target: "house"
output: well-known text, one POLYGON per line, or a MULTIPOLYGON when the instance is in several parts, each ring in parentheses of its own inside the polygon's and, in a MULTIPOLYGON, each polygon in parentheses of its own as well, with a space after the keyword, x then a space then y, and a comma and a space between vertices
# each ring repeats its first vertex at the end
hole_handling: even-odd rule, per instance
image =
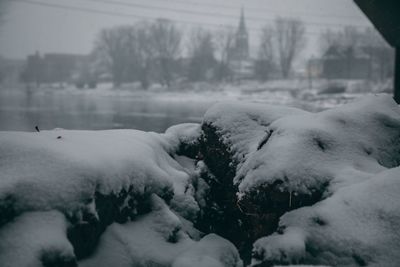
POLYGON ((352 46, 348 46, 332 45, 326 51, 322 58, 322 77, 329 79, 368 79, 371 73, 371 57, 360 48, 356 48, 352 46))
POLYGON ((18 83, 20 79, 20 74, 24 66, 24 60, 14 59, 10 59, 2 57, 0 57, 0 84, 2 84, 8 86, 12 86, 18 83))
POLYGON ((50 84, 53 83, 63 83, 74 82, 75 77, 86 71, 89 65, 90 57, 87 55, 63 54, 59 53, 49 53, 42 56, 37 52, 33 55, 29 55, 27 58, 25 69, 23 73, 23 78, 25 82, 33 82, 37 84, 46 83, 50 84))

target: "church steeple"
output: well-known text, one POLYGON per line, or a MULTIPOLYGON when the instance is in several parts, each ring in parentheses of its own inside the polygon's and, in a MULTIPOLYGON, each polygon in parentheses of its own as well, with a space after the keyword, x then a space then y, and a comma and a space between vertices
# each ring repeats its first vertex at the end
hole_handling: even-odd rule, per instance
POLYGON ((246 24, 245 21, 244 9, 245 8, 241 7, 241 13, 239 26, 238 33, 245 34, 247 34, 246 24))
POLYGON ((240 17, 239 26, 236 33, 235 43, 236 56, 235 56, 237 60, 247 60, 249 57, 249 45, 248 34, 246 26, 244 10, 243 6, 241 9, 241 13, 240 17))

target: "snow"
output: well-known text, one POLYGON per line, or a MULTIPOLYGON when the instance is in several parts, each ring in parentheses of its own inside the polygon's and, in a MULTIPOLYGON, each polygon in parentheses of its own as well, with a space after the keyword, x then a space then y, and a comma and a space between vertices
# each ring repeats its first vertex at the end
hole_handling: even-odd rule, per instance
POLYGON ((16 202, 16 207, 22 211, 29 210, 47 210, 52 209, 73 210, 79 207, 83 201, 93 199, 95 191, 105 194, 112 192, 117 192, 132 185, 137 192, 142 194, 146 191, 162 194, 166 190, 183 191, 189 175, 168 153, 169 144, 165 138, 156 134, 130 130, 116 130, 92 132, 88 131, 79 131, 57 130, 37 133, 9 132, 2 132, 0 136, 1 169, 0 192, 0 200, 11 194, 16 202))
POLYGON ((132 222, 122 225, 114 224, 107 229, 106 233, 102 236, 100 244, 94 256, 80 263, 80 266, 108 266, 128 267, 133 266, 143 266, 204 267, 212 266, 225 267, 242 267, 241 262, 237 250, 230 242, 215 235, 210 235, 203 237, 198 243, 191 239, 185 230, 182 222, 165 204, 160 198, 153 196, 152 198, 153 212, 142 217, 132 222))
POLYGON ((193 145, 197 142, 201 135, 201 132, 200 125, 196 123, 186 123, 177 125, 171 127, 166 130, 165 134, 169 139, 170 144, 175 144, 175 149, 178 149, 180 145, 184 144, 189 145, 193 145))
MULTIPOLYGON (((201 233, 196 227, 199 218, 210 203, 209 180, 219 183, 218 173, 212 174, 212 167, 200 148, 211 142, 222 142, 231 157, 230 165, 235 171, 232 177, 224 177, 231 185, 221 186, 221 190, 238 190, 230 194, 221 191, 221 196, 238 197, 222 202, 245 217, 266 215, 264 220, 245 221, 244 226, 259 222, 267 223, 269 218, 280 217, 279 226, 272 235, 265 236, 263 227, 259 227, 253 250, 252 266, 288 265, 305 266, 398 266, 400 246, 400 200, 400 109, 389 96, 375 95, 338 108, 312 113, 293 108, 264 104, 229 102, 215 105, 206 113, 202 124, 184 124, 171 127, 163 134, 133 130, 73 131, 58 129, 33 133, 21 132, 0 132, 0 261, 3 266, 99 266, 242 267, 243 263, 234 244, 215 233, 201 233), (80 258, 71 234, 94 228, 81 236, 94 239, 93 252, 80 258), (218 140, 207 140, 206 127, 214 129, 218 140), (242 203, 244 208, 253 205, 259 207, 246 214, 240 209, 242 203), (127 210, 133 214, 122 219, 117 217, 127 210)), ((253 229, 238 229, 253 237, 253 229)), ((242 220, 232 216, 232 224, 242 220)))
POLYGON ((246 155, 251 151, 256 150, 260 140, 264 137, 269 125, 274 121, 278 119, 289 115, 306 113, 307 112, 297 109, 288 107, 262 104, 235 102, 223 102, 213 106, 204 114, 203 124, 209 125, 216 128, 217 132, 222 138, 222 142, 230 148, 235 160, 241 162, 246 155))
POLYGON ((305 237, 303 232, 301 229, 291 228, 287 229, 287 233, 283 236, 276 234, 271 235, 267 238, 259 239, 254 245, 253 252, 257 255, 262 255, 262 260, 266 260, 279 262, 281 264, 290 264, 301 263, 304 257, 306 249, 304 241, 305 237))
POLYGON ((129 266, 151 266, 152 263, 155 266, 168 266, 183 250, 192 245, 194 241, 190 239, 186 233, 181 230, 182 225, 178 217, 171 212, 161 199, 153 195, 152 200, 153 211, 141 217, 134 221, 122 225, 118 224, 111 225, 102 236, 98 247, 94 255, 88 259, 81 262, 79 266, 116 266, 120 267, 129 266), (176 242, 168 242, 169 237, 175 235, 176 242))
POLYGON ((400 218, 397 214, 399 209, 399 182, 400 148, 400 109, 390 96, 376 95, 366 97, 351 104, 317 113, 311 113, 298 110, 266 105, 242 104, 217 104, 207 112, 203 124, 214 127, 220 142, 224 144, 232 157, 232 163, 236 171, 231 181, 237 188, 237 195, 242 212, 246 215, 257 216, 271 213, 280 215, 280 226, 275 234, 259 239, 254 245, 253 267, 259 264, 313 264, 340 266, 397 266, 400 260, 397 254, 400 250, 398 230, 400 226, 400 218))
POLYGON ((240 193, 244 194, 263 185, 272 185, 275 181, 283 182, 281 186, 282 190, 295 193, 308 194, 327 183, 330 185, 329 190, 333 191, 340 186, 353 183, 364 179, 365 173, 374 174, 391 167, 397 166, 400 162, 400 142, 398 141, 400 125, 400 111, 395 103, 390 97, 382 95, 367 97, 354 103, 337 108, 317 113, 310 113, 295 109, 265 105, 253 105, 217 104, 206 113, 204 123, 215 127, 223 143, 227 144, 237 162, 237 173, 233 183, 238 185, 240 193))
MULTIPOLYGON (((399 195, 400 189, 400 167, 384 171, 372 178, 356 184, 341 188, 332 196, 311 207, 305 207, 288 213, 281 217, 280 225, 285 229, 282 235, 277 234, 258 240, 254 245, 254 250, 264 256, 263 260, 286 263, 278 258, 287 254, 287 263, 296 263, 299 258, 308 263, 342 266, 398 266, 400 259, 400 234, 398 230, 400 226, 400 217, 398 213, 400 209, 399 195)), ((258 262, 254 261, 254 265, 258 262)))
POLYGON ((243 264, 235 247, 231 243, 224 239, 214 234, 210 234, 201 239, 200 241, 184 252, 174 262, 171 267, 242 267, 243 264))
POLYGON ((102 234, 94 255, 79 262, 79 266, 152 266, 157 263, 161 266, 169 266, 176 260, 177 266, 183 266, 186 259, 178 260, 180 254, 191 255, 198 255, 198 266, 212 262, 218 266, 231 267, 242 266, 236 249, 230 242, 219 237, 205 237, 196 245, 202 234, 192 226, 200 209, 195 199, 196 191, 191 184, 199 175, 193 159, 176 154, 181 146, 194 144, 200 135, 200 125, 186 124, 173 127, 164 134, 148 133, 132 130, 88 131, 73 131, 58 129, 34 133, 14 132, 0 132, 0 167, 1 171, 0 188, 0 210, 9 215, 2 218, 0 232, 0 262, 7 262, 11 266, 40 266, 46 262, 53 266, 57 260, 63 264, 76 262, 74 250, 67 236, 67 229, 86 224, 95 229, 99 221, 109 219, 104 217, 104 207, 98 207, 97 194, 104 196, 123 196, 123 192, 129 192, 118 209, 122 212, 133 204, 142 201, 146 204, 146 197, 142 200, 133 198, 134 196, 149 196, 150 210, 143 214, 135 210, 136 217, 123 224, 114 223, 108 226, 102 234), (207 250, 209 243, 213 243, 214 249, 207 250), (169 201, 169 207, 161 197, 169 201))
POLYGON ((24 266, 37 267, 43 266, 41 261, 46 261, 46 256, 48 261, 60 257, 70 262, 74 262, 74 255, 72 246, 66 237, 67 223, 64 217, 60 212, 54 211, 48 211, 46 212, 28 212, 18 217, 12 222, 0 228, 0 258, 1 266, 6 267, 24 266))

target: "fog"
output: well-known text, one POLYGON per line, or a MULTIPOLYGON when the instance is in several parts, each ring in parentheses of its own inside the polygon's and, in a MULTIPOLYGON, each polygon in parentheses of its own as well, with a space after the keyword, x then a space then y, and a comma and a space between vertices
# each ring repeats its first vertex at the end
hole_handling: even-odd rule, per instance
MULTIPOLYGON (((177 21, 181 27, 187 30, 191 27, 200 25, 211 30, 216 30, 216 26, 225 25, 236 27, 241 7, 245 9, 253 47, 257 46, 257 41, 259 37, 259 29, 265 24, 271 24, 276 16, 300 18, 306 23, 310 38, 315 39, 320 31, 330 27, 336 29, 344 25, 367 26, 371 25, 362 13, 351 0, 297 0, 263 0, 233 1, 219 0, 211 1, 159 0, 143 1, 139 0, 109 1, 83 0, 61 0, 57 1, 41 0, 31 0, 27 1, 17 0, 1 0, 7 4, 4 21, 0 31, 0 55, 13 58, 22 58, 37 51, 45 52, 72 53, 84 54, 89 53, 92 48, 95 35, 103 28, 124 24, 132 24, 144 18, 150 19, 165 18, 177 21), (189 13, 184 11, 193 11, 198 14, 189 13), (72 6, 79 9, 71 9, 72 6)), ((310 41, 307 51, 312 54, 316 46, 310 41)))
POLYGON ((351 0, 283 0, 217 1, 177 0, 70 0, 51 1, 47 0, 1 0, 0 8, 0 129, 30 131, 37 126, 43 129, 63 128, 72 129, 102 129, 129 128, 162 132, 171 125, 184 122, 198 122, 207 108, 219 101, 244 101, 289 105, 313 111, 337 106, 367 94, 391 92, 394 67, 393 61, 394 51, 382 38, 365 16, 351 0))

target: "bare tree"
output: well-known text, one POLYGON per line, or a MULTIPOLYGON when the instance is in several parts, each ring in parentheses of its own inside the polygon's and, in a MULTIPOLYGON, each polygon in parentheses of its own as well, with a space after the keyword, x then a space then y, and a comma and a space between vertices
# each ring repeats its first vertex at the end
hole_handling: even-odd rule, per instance
POLYGON ((135 25, 134 33, 136 37, 135 39, 137 43, 135 47, 137 48, 135 55, 135 59, 133 62, 134 65, 132 69, 136 70, 136 78, 140 81, 142 88, 147 89, 149 86, 151 81, 154 77, 153 68, 154 70, 154 63, 155 47, 153 43, 154 39, 152 37, 152 25, 148 22, 142 22, 135 25))
POLYGON ((140 81, 143 88, 148 88, 152 79, 157 79, 164 84, 169 86, 173 77, 176 61, 180 54, 181 32, 171 21, 161 19, 154 22, 143 21, 131 26, 120 26, 102 30, 97 39, 95 47, 95 53, 100 65, 105 66, 112 75, 114 86, 118 87, 122 82, 140 81))
POLYGON ((326 31, 321 34, 319 42, 320 42, 320 48, 323 53, 328 49, 332 47, 356 47, 362 44, 364 38, 363 33, 356 28, 351 26, 345 26, 342 30, 336 31, 331 29, 327 29, 326 31))
POLYGON ((227 28, 219 31, 214 34, 214 39, 216 55, 218 59, 218 67, 216 75, 217 79, 221 81, 231 76, 230 66, 232 49, 234 48, 235 36, 235 31, 231 28, 227 28))
POLYGON ((276 36, 274 29, 270 26, 265 26, 262 30, 259 49, 258 52, 258 59, 256 62, 255 68, 256 76, 263 80, 267 80, 270 76, 270 74, 274 67, 274 59, 275 61, 274 54, 275 54, 274 39, 276 36))
POLYGON ((151 45, 153 45, 154 51, 154 55, 158 62, 159 75, 160 81, 170 87, 170 83, 173 77, 173 73, 175 68, 174 65, 176 60, 180 54, 181 49, 182 32, 178 29, 174 23, 168 20, 164 19, 159 19, 151 25, 151 45))
POLYGON ((103 29, 100 33, 96 41, 95 48, 95 53, 100 60, 100 62, 106 66, 112 75, 113 83, 115 87, 120 86, 124 81, 129 73, 130 60, 136 55, 134 55, 135 49, 131 46, 136 43, 131 39, 136 37, 133 32, 133 26, 118 26, 116 27, 107 29, 103 29))
POLYGON ((294 60, 298 57, 305 46, 305 27, 303 22, 299 20, 295 19, 285 18, 278 18, 275 22, 275 26, 277 47, 279 59, 278 61, 281 72, 283 78, 288 78, 290 74, 294 60))
POLYGON ((190 80, 195 81, 200 81, 209 80, 213 74, 214 69, 216 64, 215 55, 215 48, 213 42, 213 37, 212 33, 208 31, 201 28, 197 28, 192 31, 188 45, 188 49, 191 57, 188 76, 190 80))

